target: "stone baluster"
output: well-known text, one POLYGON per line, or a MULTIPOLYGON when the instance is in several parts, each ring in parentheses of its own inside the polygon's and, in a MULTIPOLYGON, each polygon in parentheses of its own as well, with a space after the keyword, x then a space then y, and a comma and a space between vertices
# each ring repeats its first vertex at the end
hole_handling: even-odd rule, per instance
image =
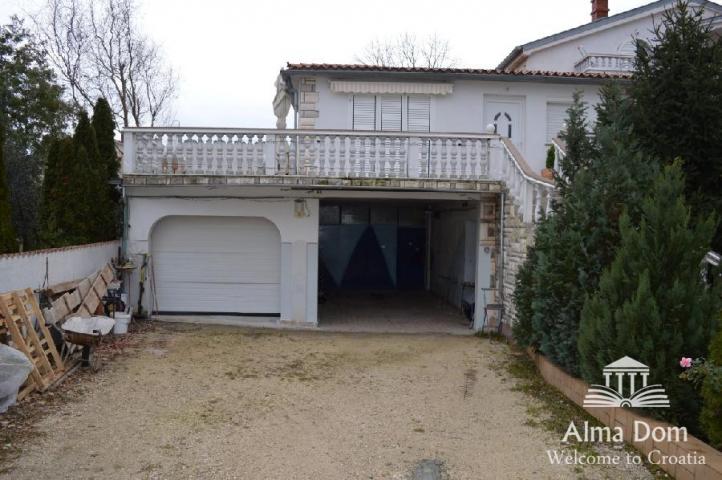
POLYGON ((317 175, 322 176, 328 176, 327 172, 327 168, 328 145, 327 146, 328 136, 318 136, 317 139, 319 149, 318 158, 318 164, 317 175))
POLYGON ((264 151, 264 140, 263 135, 255 135, 256 141, 254 145, 256 162, 255 165, 255 174, 260 175, 266 175, 266 165, 264 151))
POLYGON ((405 176, 408 177, 408 161, 406 160, 407 144, 409 140, 408 138, 396 138, 396 152, 395 161, 396 165, 395 169, 396 173, 396 177, 401 177, 405 176))
POLYGON ((449 147, 449 139, 442 139, 441 148, 441 164, 440 173, 439 177, 443 179, 448 177, 449 152, 450 148, 449 147))
POLYGON ((453 139, 449 141, 451 146, 450 155, 450 167, 449 178, 459 178, 459 167, 458 163, 459 159, 459 139, 453 139))
POLYGON ((349 137, 345 136, 339 137, 339 175, 343 177, 349 176, 348 175, 347 147, 347 141, 349 141, 349 137))
POLYGON ((297 161, 298 135, 294 134, 290 136, 290 143, 288 149, 288 174, 293 175, 297 174, 297 161))
POLYGON ((431 139, 430 142, 429 168, 428 173, 428 178, 434 178, 438 177, 439 150, 441 141, 441 139, 431 139))
POLYGON ((377 156, 376 153, 380 150, 379 145, 379 140, 376 136, 371 138, 367 138, 365 144, 365 152, 366 152, 364 164, 363 175, 365 177, 370 177, 374 175, 376 169, 375 164, 377 160, 377 156))
POLYGON ((336 164, 338 159, 337 156, 337 144, 339 140, 339 136, 332 136, 329 140, 329 162, 328 169, 325 175, 331 177, 337 176, 337 168, 336 164))

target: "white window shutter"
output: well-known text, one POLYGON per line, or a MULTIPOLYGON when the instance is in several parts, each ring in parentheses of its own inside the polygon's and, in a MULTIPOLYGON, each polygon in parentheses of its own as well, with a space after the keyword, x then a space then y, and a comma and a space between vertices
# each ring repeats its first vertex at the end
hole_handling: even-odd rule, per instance
POLYGON ((380 96, 381 123, 380 130, 385 131, 401 131, 402 121, 402 103, 401 96, 380 96))
POLYGON ((430 132, 430 106, 431 100, 429 95, 410 95, 408 98, 408 115, 407 113, 408 122, 407 131, 418 132, 430 132))
POLYGON ((547 136, 546 141, 550 143, 552 139, 558 137, 568 117, 567 110, 571 104, 565 103, 547 103, 547 136))
POLYGON ((375 130, 376 122, 376 98, 372 95, 353 95, 353 130, 375 130))

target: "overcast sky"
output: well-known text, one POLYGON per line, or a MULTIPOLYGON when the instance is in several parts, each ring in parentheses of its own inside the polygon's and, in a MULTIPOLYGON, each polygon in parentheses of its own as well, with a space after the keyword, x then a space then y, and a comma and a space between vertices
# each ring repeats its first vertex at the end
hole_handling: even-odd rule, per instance
MULTIPOLYGON (((447 0, 368 0, 361 2, 306 0, 245 1, 233 0, 139 0, 141 19, 149 35, 161 45, 168 61, 180 76, 180 87, 174 110, 177 124, 189 126, 275 127, 271 104, 275 91, 273 84, 279 70, 286 62, 351 63, 371 39, 392 38, 402 32, 411 32, 421 37, 435 33, 450 42, 457 67, 494 68, 514 46, 590 21, 591 4, 589 0, 505 0, 500 2, 447 0)), ((6 23, 12 14, 35 10, 40 0, 0 0, 0 21, 6 23)), ((618 13, 650 2, 646 0, 610 0, 610 14, 618 13)))

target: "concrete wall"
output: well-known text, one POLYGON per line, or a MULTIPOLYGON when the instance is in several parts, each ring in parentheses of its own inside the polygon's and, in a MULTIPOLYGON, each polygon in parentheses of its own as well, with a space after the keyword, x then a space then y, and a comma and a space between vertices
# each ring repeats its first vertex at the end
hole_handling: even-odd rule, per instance
POLYGON ((12 254, 0 255, 0 292, 29 288, 36 289, 83 278, 99 270, 113 258, 117 256, 119 241, 106 242, 34 251, 12 254), (48 277, 46 282, 46 272, 48 277))
POLYGON ((473 286, 476 276, 476 264, 478 229, 478 204, 463 208, 459 206, 450 206, 433 213, 431 224, 431 266, 430 283, 431 291, 454 306, 461 307, 462 300, 474 303, 474 290, 473 286), (470 287, 464 288, 465 283, 470 287))
MULTIPOLYGON (((533 169, 539 171, 544 168, 546 154, 547 136, 547 103, 571 103, 573 91, 581 90, 590 106, 599 102, 599 86, 586 84, 554 83, 550 81, 538 82, 516 81, 512 82, 464 80, 453 82, 454 86, 453 93, 449 95, 431 95, 431 132, 472 133, 483 133, 490 120, 489 116, 492 112, 485 112, 485 101, 509 99, 520 102, 522 111, 523 143, 518 146, 533 169)), ((331 92, 330 85, 331 76, 315 76, 315 87, 317 94, 317 101, 314 105, 314 127, 318 129, 352 129, 352 94, 339 94, 331 92)), ((590 119, 593 120, 593 109, 589 108, 590 119)))
MULTIPOLYGON (((141 256, 150 252, 153 226, 161 219, 167 216, 233 216, 265 218, 275 224, 281 235, 281 322, 317 324, 317 267, 318 245, 318 199, 305 199, 306 209, 304 216, 296 216, 294 198, 182 198, 171 196, 178 192, 168 191, 166 197, 144 197, 128 196, 128 232, 127 253, 139 265, 141 256)), ((136 270, 131 281, 131 298, 133 305, 137 303, 139 277, 136 270)), ((151 304, 151 293, 147 289, 143 304, 148 308, 151 304)))

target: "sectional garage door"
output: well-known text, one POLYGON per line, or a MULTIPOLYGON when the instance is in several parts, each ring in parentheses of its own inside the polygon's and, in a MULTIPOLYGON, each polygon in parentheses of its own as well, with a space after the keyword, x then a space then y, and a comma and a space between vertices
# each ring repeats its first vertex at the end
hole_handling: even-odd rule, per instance
POLYGON ((266 314, 277 315, 280 311, 280 290, 281 248, 280 233, 270 221, 261 218, 239 217, 174 216, 163 219, 154 227, 151 239, 152 261, 157 304, 154 308, 162 313, 266 314))

